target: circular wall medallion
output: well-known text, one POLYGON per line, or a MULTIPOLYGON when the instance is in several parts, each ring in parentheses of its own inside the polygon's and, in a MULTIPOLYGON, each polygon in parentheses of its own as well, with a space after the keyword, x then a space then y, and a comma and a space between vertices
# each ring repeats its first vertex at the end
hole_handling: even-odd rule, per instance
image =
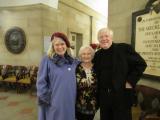
POLYGON ((17 54, 21 53, 24 49, 26 45, 26 37, 24 32, 21 28, 17 27, 14 27, 10 29, 6 32, 5 37, 5 44, 8 50, 12 53, 17 54))

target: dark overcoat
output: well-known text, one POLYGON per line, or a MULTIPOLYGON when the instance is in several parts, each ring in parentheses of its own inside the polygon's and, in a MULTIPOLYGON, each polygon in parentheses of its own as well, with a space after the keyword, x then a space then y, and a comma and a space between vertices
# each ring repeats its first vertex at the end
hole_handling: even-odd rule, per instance
MULTIPOLYGON (((113 66, 112 71, 112 83, 114 88, 116 92, 120 92, 119 93, 124 95, 124 92, 126 92, 126 88, 125 87, 126 81, 130 83, 133 88, 132 90, 134 90, 135 87, 137 82, 138 82, 144 71, 147 65, 143 58, 129 45, 124 43, 114 43, 112 44, 113 49, 112 60, 113 60, 112 62, 113 66)), ((101 67, 104 65, 101 63, 105 63, 104 58, 102 54, 102 48, 95 53, 95 56, 93 60, 97 75, 98 79, 98 84, 100 80, 99 78, 100 78, 99 76, 101 71, 101 67)), ((131 98, 126 98, 129 99, 131 98)), ((101 77, 103 77, 102 75, 101 77)), ((99 89, 101 89, 100 87, 99 89)), ((106 79, 107 81, 107 78, 106 79)))

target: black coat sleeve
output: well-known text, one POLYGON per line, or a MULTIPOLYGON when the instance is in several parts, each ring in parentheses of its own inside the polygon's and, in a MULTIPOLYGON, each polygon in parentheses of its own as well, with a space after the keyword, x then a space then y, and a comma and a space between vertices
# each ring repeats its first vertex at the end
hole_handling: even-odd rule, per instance
POLYGON ((100 51, 97 51, 94 56, 93 61, 92 59, 93 67, 97 76, 98 78, 99 76, 99 74, 101 70, 100 65, 100 60, 101 56, 100 55, 100 51))
POLYGON ((147 66, 146 62, 145 61, 133 48, 129 45, 126 46, 127 57, 129 69, 127 79, 127 81, 132 85, 133 89, 136 85, 136 84, 142 75, 147 66))

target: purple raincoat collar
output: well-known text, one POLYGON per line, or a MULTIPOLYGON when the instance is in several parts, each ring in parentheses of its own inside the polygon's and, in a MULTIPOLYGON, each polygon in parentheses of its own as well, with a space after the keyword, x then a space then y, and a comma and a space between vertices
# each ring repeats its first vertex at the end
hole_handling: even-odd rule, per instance
POLYGON ((67 54, 63 55, 65 56, 63 57, 57 54, 55 54, 52 59, 54 63, 58 66, 63 66, 65 64, 72 64, 73 62, 73 58, 67 54))

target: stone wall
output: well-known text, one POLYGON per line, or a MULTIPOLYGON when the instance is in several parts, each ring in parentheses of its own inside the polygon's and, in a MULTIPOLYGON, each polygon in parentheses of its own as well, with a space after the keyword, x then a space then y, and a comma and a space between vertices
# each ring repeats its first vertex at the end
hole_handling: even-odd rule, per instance
MULTIPOLYGON (((114 42, 118 42, 116 43, 122 42, 126 43, 131 44, 131 40, 132 22, 132 13, 140 10, 144 9, 148 1, 149 0, 141 0, 137 1, 133 0, 123 0, 119 1, 113 0, 109 0, 109 7, 108 26, 112 28, 114 32, 114 42)), ((160 90, 160 81, 158 81, 153 79, 147 78, 149 79, 143 78, 142 77, 138 84, 147 86, 160 90)))
POLYGON ((133 12, 138 11, 145 8, 145 6, 148 1, 149 0, 136 0, 138 1, 132 0, 123 0, 119 1, 113 0, 109 0, 108 20, 108 26, 112 28, 114 32, 114 41, 116 42, 120 42, 131 43, 131 36, 132 14, 133 12))
POLYGON ((44 51, 44 37, 49 37, 52 33, 56 31, 60 31, 65 33, 69 36, 70 33, 73 32, 82 34, 83 36, 82 44, 89 44, 92 42, 97 42, 97 39, 96 34, 101 25, 102 26, 106 26, 107 22, 106 18, 94 12, 86 7, 86 12, 82 10, 75 6, 74 7, 69 4, 64 2, 60 2, 57 10, 48 6, 42 4, 32 5, 23 6, 11 7, 1 7, 0 10, 0 60, 0 64, 21 65, 38 65, 43 55, 44 51), (4 39, 6 31, 10 28, 16 26, 17 26, 21 28, 25 31, 26 37, 26 47, 22 53, 18 54, 13 54, 9 52, 6 48, 4 39))

